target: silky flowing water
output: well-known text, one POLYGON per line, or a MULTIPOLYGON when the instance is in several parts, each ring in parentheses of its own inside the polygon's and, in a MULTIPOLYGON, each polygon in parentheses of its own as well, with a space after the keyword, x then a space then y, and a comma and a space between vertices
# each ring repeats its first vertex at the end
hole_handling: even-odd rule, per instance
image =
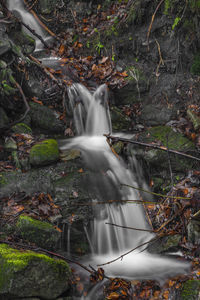
MULTIPOLYGON (((144 246, 138 247, 146 243, 156 236, 147 231, 151 229, 146 219, 142 204, 125 202, 128 200, 141 200, 139 192, 135 189, 125 186, 124 184, 147 189, 145 182, 141 177, 141 171, 135 158, 130 158, 129 163, 125 163, 122 158, 115 155, 111 150, 104 135, 112 132, 112 128, 108 102, 108 93, 106 85, 101 85, 96 91, 92 93, 85 87, 79 84, 73 84, 68 90, 71 108, 73 111, 77 137, 63 141, 60 149, 80 149, 84 161, 87 168, 90 172, 90 178, 86 189, 91 189, 95 195, 94 202, 103 202, 106 204, 98 204, 94 205, 94 213, 95 217, 91 224, 90 228, 84 227, 84 231, 91 249, 90 257, 83 262, 88 265, 93 265, 96 269, 98 265, 105 264, 103 267, 107 276, 128 278, 129 279, 155 279, 162 283, 166 278, 187 272, 189 268, 189 264, 172 258, 149 254, 144 248, 144 246), (116 224, 125 227, 144 229, 144 231, 140 231, 112 226, 105 223, 116 224), (106 264, 105 263, 116 259, 120 258, 112 263, 106 264), (117 201, 109 205, 109 200, 117 201), (135 247, 137 250, 130 252, 135 247), (130 254, 122 256, 128 252, 130 254)), ((17 0, 6 1, 8 8, 12 11, 17 11, 25 23, 33 29, 44 39, 48 39, 48 36, 34 18, 24 7, 23 1, 17 0)), ((36 50, 43 49, 40 40, 36 38, 36 50)), ((70 227, 67 231, 68 248, 67 249, 70 253, 70 227)), ((47 63, 52 62, 58 63, 58 59, 46 58, 47 63)), ((95 289, 92 293, 87 297, 94 300, 95 289)))
POLYGON ((189 267, 188 263, 181 262, 172 258, 153 255, 145 251, 146 243, 156 236, 149 232, 150 228, 145 216, 143 205, 135 203, 127 203, 126 200, 141 200, 139 192, 135 189, 125 186, 130 185, 137 188, 139 183, 141 188, 148 189, 143 180, 138 181, 138 177, 141 172, 135 158, 131 158, 129 164, 125 164, 122 158, 117 156, 112 152, 104 134, 112 133, 112 129, 108 104, 108 94, 106 85, 102 85, 93 93, 80 84, 73 84, 68 90, 71 107, 74 112, 74 118, 76 129, 78 136, 74 138, 62 141, 61 149, 77 149, 81 150, 82 156, 87 168, 90 172, 90 179, 86 188, 93 191, 96 197, 93 201, 98 203, 101 202, 105 203, 93 205, 95 218, 91 224, 89 241, 92 245, 90 258, 83 263, 96 267, 107 262, 114 260, 119 257, 119 259, 111 263, 103 265, 103 267, 107 276, 128 278, 129 279, 155 279, 162 283, 168 277, 187 272, 189 267), (140 231, 113 226, 106 224, 107 223, 116 224, 125 227, 142 229, 145 231, 140 231), (122 256, 134 248, 138 248, 126 256, 122 256), (131 164, 134 164, 135 173, 132 172, 131 164), (109 200, 115 200, 116 202, 110 204, 109 200))

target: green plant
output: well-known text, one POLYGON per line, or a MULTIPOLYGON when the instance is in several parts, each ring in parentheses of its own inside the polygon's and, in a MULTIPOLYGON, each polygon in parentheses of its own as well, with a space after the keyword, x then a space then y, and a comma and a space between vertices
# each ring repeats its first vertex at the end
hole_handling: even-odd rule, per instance
POLYGON ((103 46, 105 45, 101 44, 100 40, 95 46, 95 48, 100 56, 101 52, 101 50, 105 47, 103 46))
POLYGON ((176 26, 177 26, 181 19, 180 17, 176 17, 172 26, 172 30, 174 30, 176 26))
POLYGON ((195 55, 192 66, 191 67, 191 73, 195 75, 200 75, 200 53, 199 53, 195 55))

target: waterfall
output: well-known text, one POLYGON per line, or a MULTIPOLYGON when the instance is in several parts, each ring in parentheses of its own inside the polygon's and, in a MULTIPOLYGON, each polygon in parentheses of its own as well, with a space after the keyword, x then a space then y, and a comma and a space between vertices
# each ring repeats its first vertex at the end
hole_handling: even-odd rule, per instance
MULTIPOLYGON (((96 197, 93 201, 107 203, 94 205, 94 212, 95 218, 92 224, 89 239, 92 244, 92 252, 91 257, 88 263, 93 264, 100 264, 120 256, 134 248, 152 239, 155 235, 147 231, 150 228, 146 219, 142 205, 134 203, 127 203, 127 200, 140 200, 140 196, 138 190, 127 187, 122 184, 138 187, 138 181, 141 171, 135 167, 137 174, 134 174, 121 158, 117 157, 111 150, 104 135, 112 132, 111 122, 108 103, 108 90, 105 84, 98 87, 96 91, 92 93, 85 87, 76 83, 71 86, 68 90, 69 101, 74 113, 74 119, 76 130, 78 136, 61 142, 61 149, 70 149, 75 148, 81 150, 82 155, 87 168, 90 172, 90 177, 87 188, 92 190, 96 197), (105 223, 110 223, 133 228, 144 229, 144 231, 139 231, 112 226, 105 223), (114 203, 109 202, 114 199, 114 203)), ((188 264, 171 259, 150 254, 141 247, 139 249, 110 264, 103 266, 107 275, 133 279, 156 279, 161 282, 168 276, 184 273, 188 268, 188 264)))
MULTIPOLYGON (((43 30, 39 23, 36 20, 33 15, 26 10, 24 6, 24 1, 22 0, 7 0, 7 8, 14 13, 17 17, 20 16, 20 17, 26 25, 27 25, 32 29, 45 40, 47 40, 51 38, 46 32, 47 31, 43 30)), ((38 51, 43 49, 43 45, 39 39, 30 32, 27 28, 23 28, 23 31, 34 38, 36 43, 35 51, 38 51)))

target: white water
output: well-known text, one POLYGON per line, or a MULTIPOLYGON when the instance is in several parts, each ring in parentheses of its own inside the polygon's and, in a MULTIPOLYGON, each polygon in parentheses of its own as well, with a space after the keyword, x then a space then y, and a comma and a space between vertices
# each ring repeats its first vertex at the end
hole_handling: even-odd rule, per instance
MULTIPOLYGON (((101 86, 92 94, 83 86, 79 84, 75 84, 68 90, 71 106, 74 111, 74 117, 76 129, 79 136, 75 138, 62 142, 62 149, 76 148, 81 150, 84 161, 91 174, 87 189, 92 189, 96 196, 94 201, 123 200, 140 200, 137 190, 120 185, 123 183, 137 187, 138 183, 136 179, 136 175, 140 174, 140 170, 135 167, 139 174, 133 174, 131 170, 125 164, 122 159, 112 153, 104 135, 110 133, 112 129, 107 101, 108 97, 106 84, 101 86)), ((148 232, 119 228, 105 224, 109 223, 142 229, 150 229, 145 217, 142 205, 133 203, 98 204, 94 206, 95 219, 92 225, 91 235, 90 240, 93 248, 91 257, 87 263, 95 265, 110 261, 153 238, 153 234, 148 232)), ((127 255, 113 263, 103 266, 107 276, 118 276, 131 279, 155 279, 163 282, 167 277, 176 275, 188 271, 189 267, 188 263, 179 262, 178 260, 152 255, 144 251, 140 253, 143 249, 141 246, 140 249, 127 255)))
MULTIPOLYGON (((8 9, 14 13, 17 12, 17 16, 16 14, 17 18, 19 14, 24 23, 30 27, 32 29, 45 40, 51 39, 50 38, 50 37, 46 32, 46 31, 42 29, 42 28, 36 20, 33 15, 26 10, 24 6, 24 1, 22 0, 7 0, 7 5, 8 9)), ((36 43, 35 51, 38 51, 43 49, 43 45, 39 39, 30 32, 27 28, 23 27, 23 31, 34 38, 36 43)))

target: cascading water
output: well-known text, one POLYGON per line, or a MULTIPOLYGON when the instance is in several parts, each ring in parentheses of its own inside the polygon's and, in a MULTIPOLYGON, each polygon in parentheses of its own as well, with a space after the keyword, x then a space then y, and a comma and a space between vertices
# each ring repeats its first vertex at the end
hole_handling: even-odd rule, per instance
MULTIPOLYGON (((7 8, 14 13, 16 13, 17 18, 18 16, 18 15, 22 18, 23 22, 27 25, 32 29, 45 40, 51 39, 50 38, 50 37, 42 28, 36 20, 33 15, 26 10, 24 6, 24 1, 20 0, 7 0, 7 8)), ((43 45, 39 39, 31 33, 28 29, 24 27, 23 29, 24 31, 35 39, 36 43, 35 51, 38 51, 43 49, 43 45)))
MULTIPOLYGON (((110 133, 112 129, 108 104, 108 94, 106 85, 102 85, 92 94, 83 86, 79 84, 73 84, 68 91, 70 102, 74 112, 74 117, 76 129, 79 136, 75 138, 67 140, 61 142, 61 149, 77 148, 81 150, 85 163, 91 174, 88 188, 92 188, 96 196, 95 201, 108 202, 108 204, 100 204, 94 205, 94 209, 95 219, 92 225, 90 240, 92 244, 92 252, 91 257, 88 263, 97 265, 114 259, 122 255, 132 249, 139 246, 143 243, 147 242, 155 236, 149 232, 149 226, 146 220, 142 205, 134 203, 128 203, 123 200, 139 200, 139 193, 134 189, 122 185, 122 184, 131 185, 138 188, 138 184, 136 177, 123 161, 122 159, 113 154, 104 136, 102 135, 110 133), (121 226, 143 229, 145 231, 139 231, 111 226, 105 223, 117 224, 121 226), (109 204, 109 200, 115 200, 116 203, 109 204)), ((137 250, 112 263, 104 266, 106 274, 112 276, 120 276, 124 278, 139 279, 156 279, 161 282, 167 277, 186 272, 190 268, 188 264, 171 259, 149 254, 141 247, 137 250)))
MULTIPOLYGON (((111 133, 112 129, 108 103, 108 94, 106 85, 102 85, 92 94, 83 86, 79 84, 74 84, 68 90, 71 107, 73 111, 76 130, 78 137, 66 140, 62 144, 61 149, 77 148, 81 150, 85 163, 90 171, 90 181, 87 188, 91 188, 96 196, 95 202, 108 202, 107 204, 99 204, 94 206, 95 219, 92 225, 90 236, 86 227, 83 227, 91 248, 91 254, 88 264, 99 264, 111 261, 143 243, 147 242, 153 238, 153 234, 148 232, 149 226, 145 218, 143 207, 139 204, 125 202, 128 200, 139 200, 139 193, 135 190, 121 184, 131 185, 137 187, 140 171, 135 167, 138 174, 132 172, 121 158, 116 157, 112 152, 104 136, 102 135, 111 133), (104 223, 111 223, 126 227, 130 227, 147 230, 148 231, 139 231, 111 226, 104 223), (109 204, 110 200, 115 200, 115 203, 109 204)), ((110 264, 104 265, 105 275, 112 276, 118 276, 131 279, 155 279, 161 282, 168 277, 188 271, 189 264, 167 258, 149 254, 140 247, 138 250, 130 253, 110 264)), ((25 10, 23 1, 19 0, 7 0, 7 6, 9 10, 18 12, 25 23, 33 29, 45 40, 49 38, 35 19, 30 13, 25 10)), ((42 49, 41 41, 34 36, 36 43, 36 50, 42 49)), ((68 245, 68 253, 70 250, 70 227, 67 235, 68 245)), ((56 57, 52 59, 55 64, 59 63, 56 57)), ((49 64, 50 57, 44 63, 49 64)))

